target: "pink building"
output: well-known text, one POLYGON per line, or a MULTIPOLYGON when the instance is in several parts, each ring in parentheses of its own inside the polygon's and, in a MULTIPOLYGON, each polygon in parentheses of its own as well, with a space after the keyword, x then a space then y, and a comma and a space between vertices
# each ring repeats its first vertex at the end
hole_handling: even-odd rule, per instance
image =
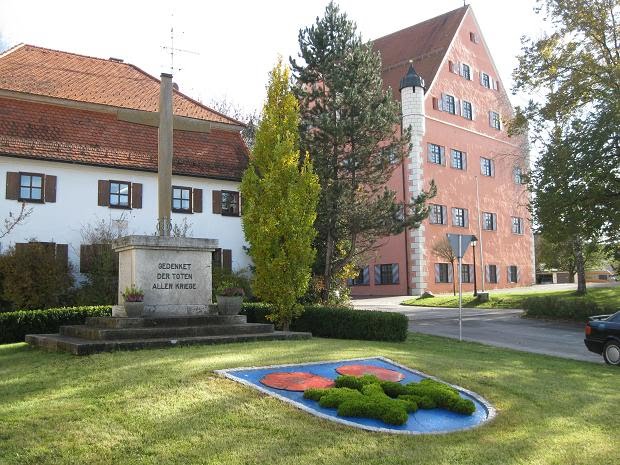
POLYGON ((403 234, 385 239, 355 280, 351 282, 353 295, 419 295, 428 290, 434 293, 450 293, 458 277, 454 277, 449 261, 433 254, 433 246, 448 233, 474 235, 478 238, 474 268, 473 248, 469 248, 463 260, 463 290, 473 291, 475 273, 478 290, 531 285, 534 281, 534 245, 527 207, 529 194, 521 179, 529 166, 526 138, 508 136, 505 124, 514 115, 507 92, 500 78, 470 5, 375 40, 374 47, 381 53, 384 82, 401 101, 403 127, 411 127, 411 153, 395 171, 388 185, 405 201, 428 187, 431 180, 435 181, 439 192, 431 202, 431 215, 418 230, 408 230, 403 234))

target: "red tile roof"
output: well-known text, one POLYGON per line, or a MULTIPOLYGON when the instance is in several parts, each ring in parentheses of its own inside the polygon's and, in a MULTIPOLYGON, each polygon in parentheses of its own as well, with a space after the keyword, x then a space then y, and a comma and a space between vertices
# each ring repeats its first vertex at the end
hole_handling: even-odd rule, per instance
MULTIPOLYGON (((157 172, 157 159, 158 127, 118 121, 114 114, 90 111, 11 99, 0 98, 0 155, 4 155, 90 165, 157 172)), ((248 160, 247 149, 238 133, 214 128, 209 133, 174 130, 173 143, 173 174, 234 180, 240 180, 248 160)))
MULTIPOLYGON (((132 64, 112 60, 91 57, 24 44, 14 47, 0 56, 0 89, 71 100, 153 112, 158 111, 160 81, 132 64)), ((195 101, 178 91, 174 91, 174 115, 230 124, 242 124, 195 101)))
POLYGON ((455 35, 462 20, 470 6, 465 6, 377 39, 373 43, 374 49, 380 52, 382 58, 383 80, 386 87, 390 85, 394 94, 398 99, 399 82, 407 71, 410 59, 416 71, 425 81, 427 89, 437 73, 452 40, 455 35))
MULTIPOLYGON (((11 98, 0 98, 0 155, 4 155, 118 168, 157 171, 157 127, 121 121, 114 114, 11 98)), ((35 95, 123 108, 156 112, 159 100, 159 81, 133 65, 57 51, 22 44, 0 56, 0 89, 35 95)), ((174 130, 173 174, 235 180, 240 180, 248 161, 248 151, 238 132, 215 127, 209 133, 174 130)), ((220 123, 237 125, 242 124, 202 105, 179 92, 174 91, 174 115, 220 123)))

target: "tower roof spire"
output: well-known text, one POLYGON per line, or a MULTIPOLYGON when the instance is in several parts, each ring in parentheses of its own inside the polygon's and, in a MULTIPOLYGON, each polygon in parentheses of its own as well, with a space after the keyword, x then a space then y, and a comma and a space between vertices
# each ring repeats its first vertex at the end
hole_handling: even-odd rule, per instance
POLYGON ((399 90, 409 87, 420 87, 425 89, 425 83, 423 78, 419 75, 417 73, 414 68, 411 59, 409 62, 409 68, 407 72, 403 78, 401 78, 400 83, 399 90))

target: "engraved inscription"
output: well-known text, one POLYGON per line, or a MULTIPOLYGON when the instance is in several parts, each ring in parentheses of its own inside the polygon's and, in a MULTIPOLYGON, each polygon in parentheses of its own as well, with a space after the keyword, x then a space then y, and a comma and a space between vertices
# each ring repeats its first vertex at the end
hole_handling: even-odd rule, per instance
POLYGON ((187 263, 162 262, 158 263, 156 275, 152 287, 153 290, 197 290, 197 283, 193 281, 192 263, 187 263))

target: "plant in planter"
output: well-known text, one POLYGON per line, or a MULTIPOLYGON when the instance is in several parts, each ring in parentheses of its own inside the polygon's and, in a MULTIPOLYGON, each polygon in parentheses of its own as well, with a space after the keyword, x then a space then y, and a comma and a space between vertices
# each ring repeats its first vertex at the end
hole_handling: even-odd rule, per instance
POLYGON ((124 301, 124 306, 126 313, 128 317, 138 317, 142 316, 144 308, 144 294, 143 290, 137 287, 134 283, 132 286, 128 286, 122 294, 124 301))
POLYGON ((236 315, 240 312, 245 293, 242 287, 236 287, 232 281, 223 280, 220 284, 216 291, 216 297, 218 308, 218 314, 223 315, 236 315))

